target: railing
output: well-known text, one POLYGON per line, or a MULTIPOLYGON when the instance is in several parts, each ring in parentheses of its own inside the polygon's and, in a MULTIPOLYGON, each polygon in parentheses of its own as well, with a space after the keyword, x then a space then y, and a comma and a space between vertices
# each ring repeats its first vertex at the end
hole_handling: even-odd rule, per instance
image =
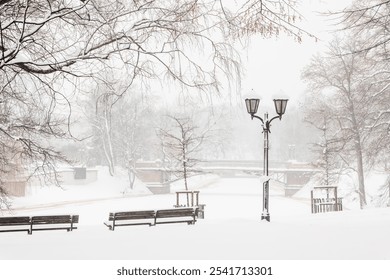
POLYGON ((342 202, 342 198, 337 198, 337 204, 335 198, 314 198, 313 197, 311 207, 312 205, 312 213, 319 213, 335 211, 342 211, 343 209, 342 202))

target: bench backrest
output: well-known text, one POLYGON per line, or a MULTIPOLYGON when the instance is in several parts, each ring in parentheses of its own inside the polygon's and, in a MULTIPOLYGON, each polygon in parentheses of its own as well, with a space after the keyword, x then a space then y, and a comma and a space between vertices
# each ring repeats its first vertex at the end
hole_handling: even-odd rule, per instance
POLYGON ((181 217, 194 216, 195 214, 195 210, 192 208, 178 208, 174 209, 169 209, 157 210, 156 213, 156 218, 162 218, 177 217, 181 217))
POLYGON ((78 223, 79 221, 79 215, 72 215, 72 223, 78 223))
POLYGON ((72 216, 74 217, 73 220, 71 215, 52 215, 50 216, 34 216, 31 218, 33 224, 54 224, 69 223, 74 222, 72 223, 77 223, 78 221, 78 215, 72 216))
POLYGON ((24 217, 0 217, 0 225, 6 226, 9 225, 29 225, 30 223, 30 217, 22 216, 24 217))
POLYGON ((120 212, 110 213, 109 216, 109 220, 112 221, 115 217, 115 220, 122 220, 141 219, 153 219, 155 216, 155 211, 153 210, 148 210, 142 211, 144 210, 140 211, 136 211, 120 212))

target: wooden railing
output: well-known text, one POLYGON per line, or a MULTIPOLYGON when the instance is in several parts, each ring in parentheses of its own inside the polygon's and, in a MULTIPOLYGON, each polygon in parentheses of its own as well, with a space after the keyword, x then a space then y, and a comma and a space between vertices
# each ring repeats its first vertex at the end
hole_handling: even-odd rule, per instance
POLYGON ((312 201, 311 205, 312 213, 319 213, 335 211, 342 211, 343 209, 342 202, 342 198, 337 198, 337 203, 335 198, 313 198, 312 201))

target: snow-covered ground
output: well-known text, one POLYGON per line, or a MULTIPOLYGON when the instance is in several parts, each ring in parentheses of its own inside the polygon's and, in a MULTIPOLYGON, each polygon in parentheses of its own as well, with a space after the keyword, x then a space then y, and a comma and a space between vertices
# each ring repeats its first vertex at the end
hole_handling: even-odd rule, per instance
POLYGON ((153 227, 143 226, 121 227, 111 232, 104 224, 110 211, 171 208, 175 202, 175 194, 151 195, 141 184, 132 192, 123 195, 123 182, 101 178, 98 182, 83 186, 67 186, 64 191, 52 188, 34 189, 27 197, 14 200, 12 213, 3 213, 3 215, 21 215, 76 214, 80 215, 78 229, 72 232, 60 231, 41 231, 28 235, 24 232, 0 233, 0 260, 83 260, 157 260, 254 260, 258 259, 279 260, 390 260, 390 208, 356 210, 319 214, 310 214, 310 202, 308 197, 287 198, 283 196, 283 189, 275 183, 271 184, 270 208, 271 222, 260 221, 262 204, 260 179, 252 178, 220 178, 211 177, 192 182, 194 188, 200 187, 200 203, 205 203, 205 219, 199 219, 195 225, 177 224, 158 225, 153 227))

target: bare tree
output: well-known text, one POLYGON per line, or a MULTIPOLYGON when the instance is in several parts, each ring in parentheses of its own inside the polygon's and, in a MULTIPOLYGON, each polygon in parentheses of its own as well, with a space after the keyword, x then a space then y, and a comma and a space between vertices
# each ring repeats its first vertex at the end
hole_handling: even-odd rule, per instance
POLYGON ((334 15, 341 17, 340 23, 344 27, 341 29, 350 31, 355 37, 365 40, 365 43, 359 49, 353 50, 356 52, 369 51, 374 52, 379 55, 384 59, 388 59, 389 57, 390 29, 390 21, 389 17, 390 9, 390 1, 386 0, 377 0, 367 1, 359 0, 353 2, 350 7, 347 8, 340 12, 332 13, 334 15))
POLYGON ((339 156, 348 167, 356 171, 358 178, 358 189, 361 209, 366 205, 365 184, 364 176, 367 165, 370 150, 368 147, 371 140, 374 136, 368 128, 377 121, 377 112, 379 100, 373 94, 376 90, 376 85, 366 78, 369 74, 372 68, 369 58, 353 51, 360 42, 355 42, 350 38, 346 43, 336 39, 330 46, 328 54, 326 56, 316 56, 305 70, 303 76, 307 81, 311 90, 321 98, 320 96, 324 96, 329 99, 332 110, 330 114, 334 131, 333 134, 337 136, 337 143, 341 144, 339 156))
MULTIPOLYGON (((290 34, 299 41, 304 32, 294 25, 299 18, 294 1, 247 1, 241 6, 234 5, 230 7, 217 0, 200 1, 196 0, 147 0, 121 1, 115 0, 55 0, 0 0, 0 101, 1 107, 0 138, 4 147, 19 147, 1 155, 3 164, 7 165, 17 153, 22 156, 23 165, 33 164, 40 174, 53 169, 57 161, 65 158, 48 144, 52 138, 73 137, 70 125, 74 95, 79 94, 85 79, 100 79, 99 73, 102 69, 120 64, 126 69, 128 86, 140 78, 148 79, 166 77, 186 87, 198 89, 203 92, 215 92, 220 90, 221 80, 227 77, 230 82, 240 80, 239 57, 233 46, 232 40, 257 33, 266 37, 275 36, 282 32, 290 34)), ((116 99, 125 91, 115 94, 116 99)))
POLYGON ((231 31, 234 37, 240 38, 255 34, 262 34, 265 38, 278 37, 282 32, 291 36, 297 41, 301 43, 303 35, 314 37, 301 28, 296 24, 302 19, 302 17, 297 8, 297 0, 290 0, 282 1, 278 0, 274 1, 262 0, 263 1, 253 0, 243 1, 243 5, 229 3, 230 7, 226 1, 219 0, 223 13, 229 25, 231 31))
POLYGON ((367 101, 376 109, 369 113, 371 121, 366 128, 370 134, 370 141, 368 141, 370 165, 374 166, 380 164, 386 169, 390 156, 390 108, 389 104, 390 96, 390 71, 387 71, 388 67, 387 62, 384 63, 381 61, 375 63, 371 74, 367 75, 367 79, 371 82, 372 90, 371 99, 367 101))
POLYGON ((320 96, 320 98, 314 94, 307 99, 305 106, 305 121, 309 123, 317 129, 320 133, 319 138, 316 142, 312 143, 313 148, 312 149, 317 158, 313 165, 322 171, 320 180, 322 185, 331 185, 337 183, 341 172, 340 158, 337 156, 342 149, 342 144, 338 136, 333 134, 337 131, 334 126, 333 112, 332 111, 324 96, 320 96))
MULTIPOLYGON (((106 165, 111 176, 115 175, 117 167, 122 167, 127 171, 129 182, 129 188, 132 189, 134 185, 136 177, 136 164, 139 159, 151 156, 157 158, 158 154, 153 154, 154 141, 156 138, 153 127, 155 127, 151 117, 154 106, 149 100, 148 96, 139 92, 135 92, 133 88, 124 87, 124 83, 112 73, 107 73, 106 80, 96 87, 94 92, 87 100, 83 102, 84 113, 87 118, 90 129, 86 133, 90 135, 89 140, 91 151, 95 156, 96 159, 95 164, 106 165), (150 136, 154 134, 154 138, 150 136)), ((158 114, 157 110, 152 114, 158 114)))
POLYGON ((98 132, 97 135, 93 135, 99 138, 101 145, 102 150, 108 166, 110 175, 113 176, 115 173, 115 160, 113 139, 112 114, 112 110, 111 97, 113 96, 108 93, 103 93, 105 94, 100 95, 96 101, 96 109, 95 113, 91 122, 94 127, 94 130, 98 132))
POLYGON ((380 187, 379 191, 380 193, 378 197, 377 198, 377 206, 381 207, 385 206, 390 207, 390 176, 388 176, 386 182, 381 186, 380 187))
POLYGON ((40 0, 36 1, 2 0, 0 4, 0 43, 1 58, 0 69, 12 80, 12 74, 35 76, 33 80, 39 80, 40 75, 48 75, 52 73, 75 75, 91 74, 90 71, 81 71, 81 67, 70 67, 96 60, 104 63, 108 58, 117 57, 129 66, 128 80, 133 80, 137 75, 154 76, 168 75, 189 87, 203 88, 218 87, 218 71, 237 73, 238 59, 228 40, 233 29, 234 37, 240 37, 258 33, 266 37, 274 36, 283 31, 293 35, 300 41, 303 31, 294 25, 300 14, 294 9, 295 1, 248 1, 242 6, 234 5, 228 8, 220 1, 200 1, 192 0, 174 1, 170 0, 104 1, 99 0, 69 1, 61 0, 55 1, 40 0), (206 54, 213 67, 207 67, 193 52, 211 50, 206 54))
POLYGON ((114 105, 113 118, 114 134, 113 132, 114 149, 118 165, 127 170, 129 181, 129 188, 133 189, 137 173, 137 162, 141 159, 149 157, 157 158, 158 156, 157 152, 155 148, 157 140, 154 129, 152 129, 155 125, 152 116, 159 113, 155 111, 151 112, 153 106, 146 97, 142 99, 140 95, 132 93, 122 99, 114 105))
POLYGON ((209 127, 203 131, 199 131, 199 128, 195 126, 191 118, 186 117, 182 118, 172 116, 167 117, 173 123, 167 128, 160 128, 158 132, 162 142, 165 153, 165 158, 171 163, 170 172, 173 173, 176 179, 184 179, 184 186, 185 190, 188 190, 188 178, 194 174, 198 174, 202 171, 195 169, 200 160, 196 156, 200 150, 202 145, 210 130, 209 127))
POLYGON ((348 8, 335 14, 341 17, 340 23, 343 29, 352 35, 349 35, 362 43, 352 51, 370 58, 374 66, 370 74, 366 76, 375 87, 375 92, 371 95, 375 98, 377 110, 374 117, 375 121, 369 125, 372 137, 369 150, 371 154, 370 159, 375 161, 370 163, 374 165, 381 161, 386 165, 390 152, 390 111, 388 106, 390 98, 390 66, 389 62, 390 56, 389 50, 390 34, 390 1, 384 0, 365 1, 359 0, 353 2, 348 8))

